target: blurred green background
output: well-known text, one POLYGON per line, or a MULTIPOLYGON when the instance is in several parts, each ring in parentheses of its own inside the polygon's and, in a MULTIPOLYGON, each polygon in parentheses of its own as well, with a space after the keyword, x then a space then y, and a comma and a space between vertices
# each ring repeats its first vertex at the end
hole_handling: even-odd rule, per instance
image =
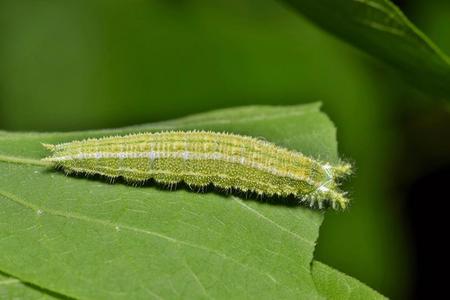
MULTIPOLYGON (((395 71, 321 30, 281 2, 273 0, 236 0, 70 1, 0 0, 0 130, 59 131, 124 126, 167 119, 218 108, 254 104, 282 105, 322 101, 324 110, 336 124, 341 155, 356 164, 357 173, 349 185, 354 201, 352 207, 344 213, 327 213, 316 252, 316 258, 360 280, 393 299, 410 297, 415 277, 415 252, 411 242, 413 235, 404 212, 406 198, 401 192, 427 168, 449 162, 449 151, 444 147, 430 158, 425 147, 419 155, 422 162, 408 152, 411 143, 427 137, 436 128, 450 128, 448 114, 443 104, 405 84, 395 71), (441 123, 435 124, 437 114, 441 123)), ((450 0, 405 0, 397 2, 411 19, 449 54, 450 50, 450 0)), ((428 138, 428 143, 443 143, 428 138)))

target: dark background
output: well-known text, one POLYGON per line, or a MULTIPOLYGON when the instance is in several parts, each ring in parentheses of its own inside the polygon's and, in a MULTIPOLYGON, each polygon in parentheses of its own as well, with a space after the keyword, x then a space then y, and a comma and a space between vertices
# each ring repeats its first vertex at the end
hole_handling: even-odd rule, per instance
MULTIPOLYGON (((322 101, 324 110, 336 124, 341 155, 356 163, 357 172, 348 187, 352 191, 353 205, 346 213, 327 213, 315 254, 318 259, 366 283, 387 296, 398 299, 424 296, 444 289, 446 285, 439 282, 438 272, 446 258, 448 247, 444 246, 446 203, 449 197, 444 191, 450 176, 450 103, 425 94, 404 82, 399 74, 380 62, 324 32, 282 3, 274 0, 238 0, 68 1, 0 0, 0 128, 4 130, 25 131, 61 131, 124 126, 167 119, 218 108, 254 104, 282 105, 322 101)), ((396 1, 411 20, 435 41, 446 53, 450 53, 450 0, 404 0, 396 1)))

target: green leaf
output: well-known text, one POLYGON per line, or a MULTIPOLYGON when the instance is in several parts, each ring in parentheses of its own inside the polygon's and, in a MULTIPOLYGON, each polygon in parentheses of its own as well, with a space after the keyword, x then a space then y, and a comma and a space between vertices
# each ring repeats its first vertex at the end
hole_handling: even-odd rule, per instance
POLYGON ((342 299, 355 300, 359 299, 363 300, 378 299, 387 299, 378 293, 357 280, 351 277, 333 269, 326 265, 317 261, 313 261, 312 266, 312 274, 318 292, 328 299, 342 299))
POLYGON ((285 0, 307 17, 323 28, 374 56, 387 62, 401 70, 406 78, 428 91, 444 97, 450 98, 450 59, 430 39, 411 23, 398 7, 388 0, 285 0))
POLYGON ((121 183, 111 184, 93 178, 69 177, 60 172, 48 169, 38 160, 47 154, 41 143, 55 143, 90 137, 145 131, 176 129, 200 129, 227 131, 261 137, 281 145, 333 162, 338 160, 334 126, 320 110, 318 104, 287 107, 248 107, 218 111, 172 121, 113 130, 61 133, 0 133, 0 270, 24 281, 75 298, 105 299, 172 298, 233 298, 251 296, 255 298, 319 298, 310 271, 310 264, 323 216, 321 212, 298 206, 292 207, 211 192, 199 193, 182 189, 170 191, 150 185, 135 187, 121 183))
MULTIPOLYGON (((312 275, 317 289, 321 295, 328 299, 386 299, 386 298, 360 282, 317 261, 313 261, 312 266, 312 275)), ((29 284, 24 283, 17 279, 0 273, 0 298, 5 299, 70 299, 63 296, 47 291, 40 289, 29 284)))

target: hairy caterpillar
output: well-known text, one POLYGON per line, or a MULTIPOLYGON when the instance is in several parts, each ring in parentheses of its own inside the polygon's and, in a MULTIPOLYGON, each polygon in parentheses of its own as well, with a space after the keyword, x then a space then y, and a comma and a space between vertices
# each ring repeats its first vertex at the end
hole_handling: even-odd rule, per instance
POLYGON ((111 178, 123 177, 127 181, 140 182, 152 179, 160 183, 172 185, 182 181, 191 186, 201 187, 211 184, 222 189, 235 189, 245 192, 249 191, 262 195, 272 196, 276 195, 284 197, 292 195, 301 201, 305 201, 312 207, 316 205, 320 208, 329 203, 334 209, 347 207, 349 201, 338 188, 339 180, 350 173, 351 166, 345 163, 334 165, 323 163, 298 152, 289 150, 259 139, 241 135, 202 131, 166 131, 154 133, 145 133, 89 139, 54 145, 44 144, 46 148, 52 151, 52 156, 43 159, 63 168, 68 173, 98 174, 111 178))

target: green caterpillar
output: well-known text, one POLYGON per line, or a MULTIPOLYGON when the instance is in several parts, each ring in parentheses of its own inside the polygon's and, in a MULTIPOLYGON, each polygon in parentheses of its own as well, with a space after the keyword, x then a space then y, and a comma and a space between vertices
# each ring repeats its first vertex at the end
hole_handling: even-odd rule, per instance
POLYGON ((235 189, 245 192, 254 192, 261 195, 286 197, 292 195, 311 206, 322 208, 325 204, 329 204, 334 208, 347 208, 349 201, 338 188, 339 180, 351 173, 351 166, 346 163, 334 165, 323 163, 300 153, 280 147, 268 142, 247 136, 233 134, 201 131, 166 131, 154 133, 145 133, 89 139, 54 145, 44 144, 46 148, 52 151, 52 156, 43 159, 63 169, 68 173, 98 174, 111 178, 122 177, 129 182, 140 182, 152 179, 159 183, 170 185, 183 182, 190 186, 201 187, 211 184, 221 189, 235 189))

